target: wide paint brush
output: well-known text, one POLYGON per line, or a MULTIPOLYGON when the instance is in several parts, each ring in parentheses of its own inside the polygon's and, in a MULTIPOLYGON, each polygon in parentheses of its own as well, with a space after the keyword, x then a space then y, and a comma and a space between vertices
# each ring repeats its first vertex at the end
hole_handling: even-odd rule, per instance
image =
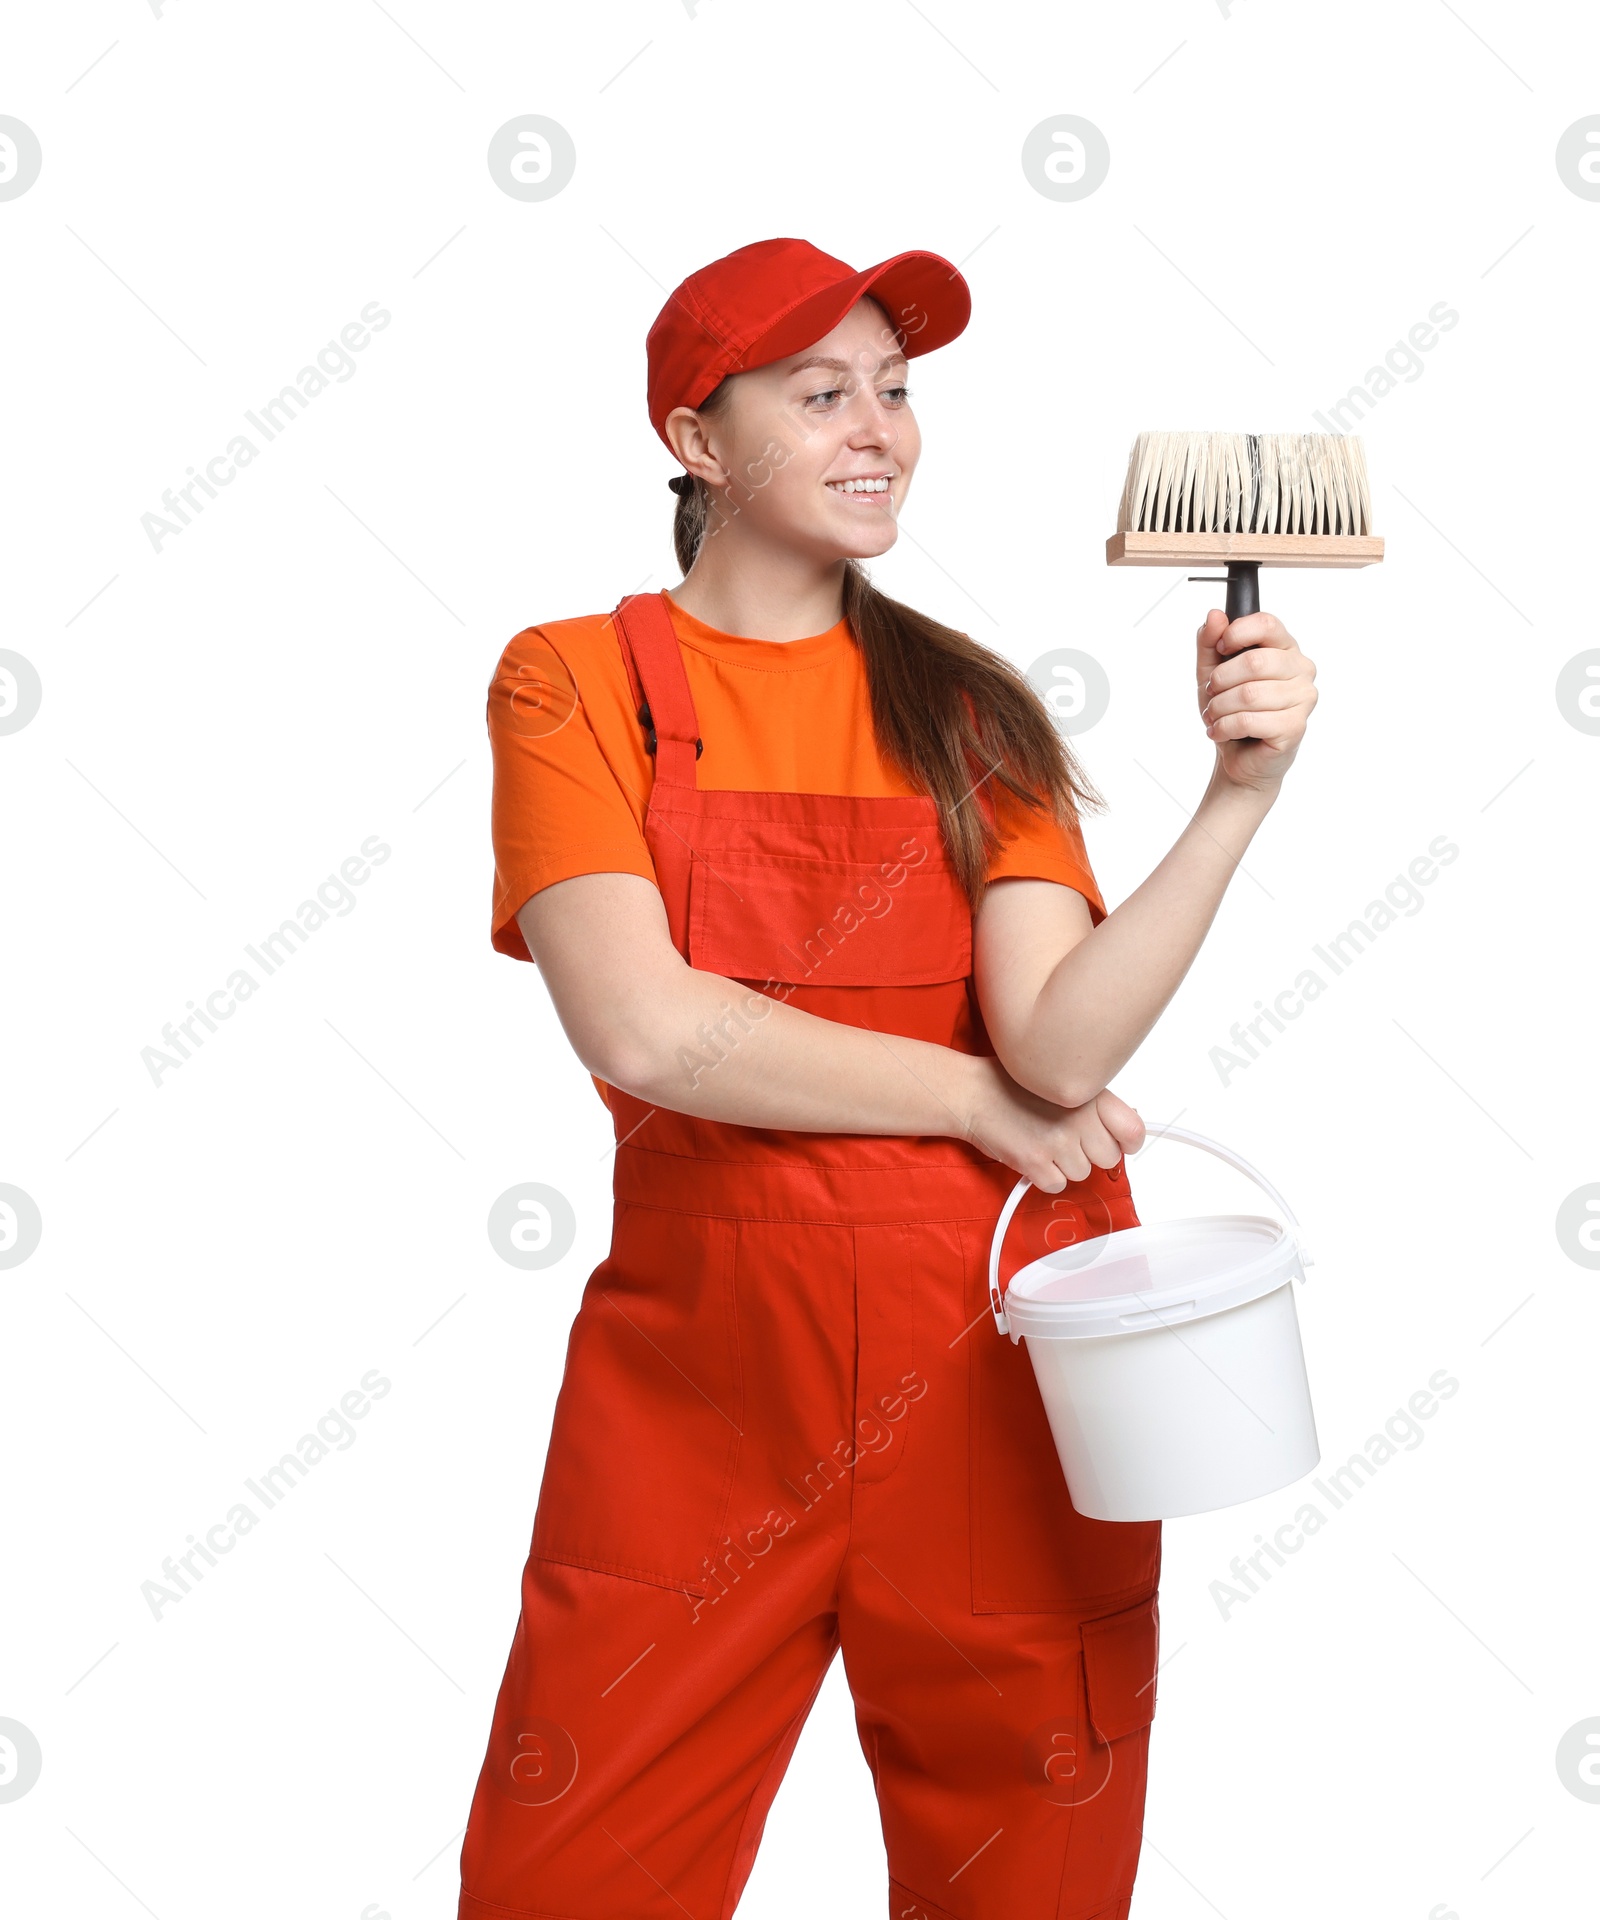
POLYGON ((1332 434, 1241 434, 1210 432, 1139 433, 1131 453, 1115 534, 1106 542, 1109 565, 1183 566, 1217 560, 1227 564, 1226 616, 1231 621, 1259 610, 1259 566, 1358 567, 1382 561, 1384 542, 1373 534, 1371 500, 1363 449, 1357 437, 1332 434))

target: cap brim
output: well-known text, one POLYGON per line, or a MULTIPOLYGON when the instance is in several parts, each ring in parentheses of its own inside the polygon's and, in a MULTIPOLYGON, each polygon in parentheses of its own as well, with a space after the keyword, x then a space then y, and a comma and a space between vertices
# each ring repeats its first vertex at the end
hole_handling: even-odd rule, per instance
MULTIPOLYGON (((868 293, 884 305, 895 333, 893 341, 909 358, 932 351, 956 338, 965 329, 971 314, 971 290, 957 268, 937 254, 916 250, 897 255, 807 298, 759 337, 726 372, 746 371, 802 351, 829 334, 868 293)), ((886 339, 883 351, 890 352, 892 343, 886 339)))

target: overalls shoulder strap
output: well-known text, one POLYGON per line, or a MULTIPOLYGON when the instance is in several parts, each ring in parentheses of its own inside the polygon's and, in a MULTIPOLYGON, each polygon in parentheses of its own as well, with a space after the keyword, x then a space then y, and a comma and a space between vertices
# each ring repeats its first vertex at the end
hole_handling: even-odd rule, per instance
POLYGON ((697 785, 695 762, 704 746, 698 734, 697 718, 675 630, 661 592, 624 595, 614 614, 631 685, 640 698, 638 716, 646 731, 647 746, 656 758, 655 780, 666 785, 693 788, 697 785))

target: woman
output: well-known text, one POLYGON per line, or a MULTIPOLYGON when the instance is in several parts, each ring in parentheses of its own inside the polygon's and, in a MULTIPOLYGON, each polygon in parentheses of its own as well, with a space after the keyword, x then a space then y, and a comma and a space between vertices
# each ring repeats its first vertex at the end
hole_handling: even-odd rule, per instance
MULTIPOLYGON (((1096 800, 1026 680, 988 650, 875 592, 857 564, 890 549, 921 446, 905 383, 907 360, 957 336, 971 311, 966 283, 937 255, 907 252, 861 274, 797 239, 746 246, 687 279, 648 335, 650 418, 676 459, 678 586, 516 636, 492 685, 498 949, 539 964, 563 1026, 616 1122, 614 1237, 573 1324, 511 1649, 462 1853, 462 1920, 731 1915, 806 1712, 840 1646, 882 1815, 895 1920, 1074 1920, 1127 1915, 1139 1846, 1157 1643, 1158 1524, 1095 1523, 1071 1508, 1025 1349, 996 1336, 985 1297, 988 1238, 1018 1172, 1036 1183, 1008 1237, 1004 1273, 1064 1243, 1137 1222, 1121 1158, 1144 1137, 1138 1115, 1106 1089, 1179 984, 1304 732, 1315 671, 1274 617, 1209 615, 1198 636, 1200 702, 1217 767, 1187 829, 1138 891, 1108 914, 1091 875, 1075 813, 1096 800)), ((1003 405, 989 481, 1015 467, 1003 405)))

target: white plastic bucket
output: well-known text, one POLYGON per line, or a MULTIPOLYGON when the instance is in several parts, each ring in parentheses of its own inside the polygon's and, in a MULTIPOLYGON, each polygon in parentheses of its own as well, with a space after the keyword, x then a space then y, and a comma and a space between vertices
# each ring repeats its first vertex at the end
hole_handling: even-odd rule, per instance
POLYGON ((1196 1217, 1122 1229, 1054 1252, 1019 1270, 1001 1295, 998 1264, 1003 1236, 1030 1182, 1022 1179, 1005 1202, 992 1242, 989 1265, 990 1304, 1001 1333, 1025 1339, 1073 1504, 1086 1517, 1120 1522, 1166 1519, 1224 1508, 1281 1488, 1311 1471, 1320 1458, 1292 1287, 1312 1262, 1290 1209, 1268 1182, 1240 1156, 1203 1136, 1169 1125, 1150 1125, 1145 1132, 1209 1151, 1252 1178, 1278 1207, 1286 1224, 1250 1214, 1196 1217))

